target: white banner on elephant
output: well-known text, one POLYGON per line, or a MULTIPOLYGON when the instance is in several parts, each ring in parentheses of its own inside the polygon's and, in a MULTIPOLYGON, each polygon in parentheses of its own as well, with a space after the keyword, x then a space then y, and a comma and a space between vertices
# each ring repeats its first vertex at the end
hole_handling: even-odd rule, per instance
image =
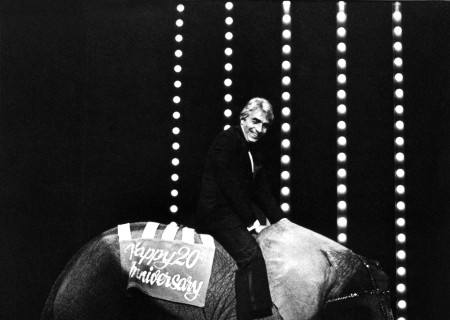
POLYGON ((214 246, 210 246, 202 244, 189 243, 178 240, 148 239, 139 238, 120 241, 120 255, 122 267, 127 270, 129 275, 128 288, 133 287, 137 288, 150 296, 170 301, 202 307, 205 305, 206 293, 208 287, 215 250, 214 246))

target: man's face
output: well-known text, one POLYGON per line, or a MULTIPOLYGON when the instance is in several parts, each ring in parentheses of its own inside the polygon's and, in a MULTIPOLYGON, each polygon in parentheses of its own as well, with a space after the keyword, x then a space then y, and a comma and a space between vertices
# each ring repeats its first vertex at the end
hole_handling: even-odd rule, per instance
POLYGON ((241 120, 241 127, 242 127, 245 139, 249 142, 252 143, 256 142, 266 133, 269 126, 269 122, 265 115, 261 109, 255 109, 249 113, 247 118, 241 120))

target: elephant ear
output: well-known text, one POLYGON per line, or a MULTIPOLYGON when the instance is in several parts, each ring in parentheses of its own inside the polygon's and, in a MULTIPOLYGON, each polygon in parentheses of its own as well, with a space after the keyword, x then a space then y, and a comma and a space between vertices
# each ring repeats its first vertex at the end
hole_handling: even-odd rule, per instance
POLYGON ((334 286, 339 285, 339 273, 336 269, 338 262, 330 258, 335 257, 337 252, 339 256, 346 256, 350 250, 328 238, 293 223, 285 218, 275 224, 263 230, 259 235, 257 240, 262 250, 266 263, 272 299, 284 320, 302 319, 307 320, 317 318, 319 311, 322 307, 329 292, 335 290, 334 286))

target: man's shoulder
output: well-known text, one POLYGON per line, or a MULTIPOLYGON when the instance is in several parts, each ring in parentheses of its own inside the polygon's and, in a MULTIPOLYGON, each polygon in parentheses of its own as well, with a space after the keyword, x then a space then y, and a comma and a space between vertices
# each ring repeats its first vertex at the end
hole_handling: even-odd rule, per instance
POLYGON ((223 130, 223 134, 226 135, 235 137, 239 137, 240 135, 239 130, 241 130, 242 129, 238 126, 232 126, 225 130, 223 130))
POLYGON ((231 127, 227 129, 220 132, 216 137, 215 142, 218 143, 222 143, 234 141, 241 141, 240 135, 239 134, 238 127, 231 127))

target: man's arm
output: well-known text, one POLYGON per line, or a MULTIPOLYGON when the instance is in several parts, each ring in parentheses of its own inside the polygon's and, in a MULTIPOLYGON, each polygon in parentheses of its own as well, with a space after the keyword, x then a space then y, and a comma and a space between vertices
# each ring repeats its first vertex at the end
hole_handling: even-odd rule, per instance
POLYGON ((257 189, 255 195, 255 200, 256 204, 263 212, 269 220, 272 225, 285 217, 282 212, 279 205, 275 200, 271 192, 266 173, 265 174, 264 167, 261 171, 259 180, 257 184, 257 189))
POLYGON ((251 201, 245 186, 245 181, 246 177, 242 176, 242 170, 240 170, 243 164, 240 158, 241 148, 239 141, 234 140, 232 136, 227 135, 223 135, 213 148, 210 155, 210 159, 216 181, 221 191, 232 207, 234 211, 241 219, 246 226, 250 226, 255 221, 255 216, 251 208, 251 201))

